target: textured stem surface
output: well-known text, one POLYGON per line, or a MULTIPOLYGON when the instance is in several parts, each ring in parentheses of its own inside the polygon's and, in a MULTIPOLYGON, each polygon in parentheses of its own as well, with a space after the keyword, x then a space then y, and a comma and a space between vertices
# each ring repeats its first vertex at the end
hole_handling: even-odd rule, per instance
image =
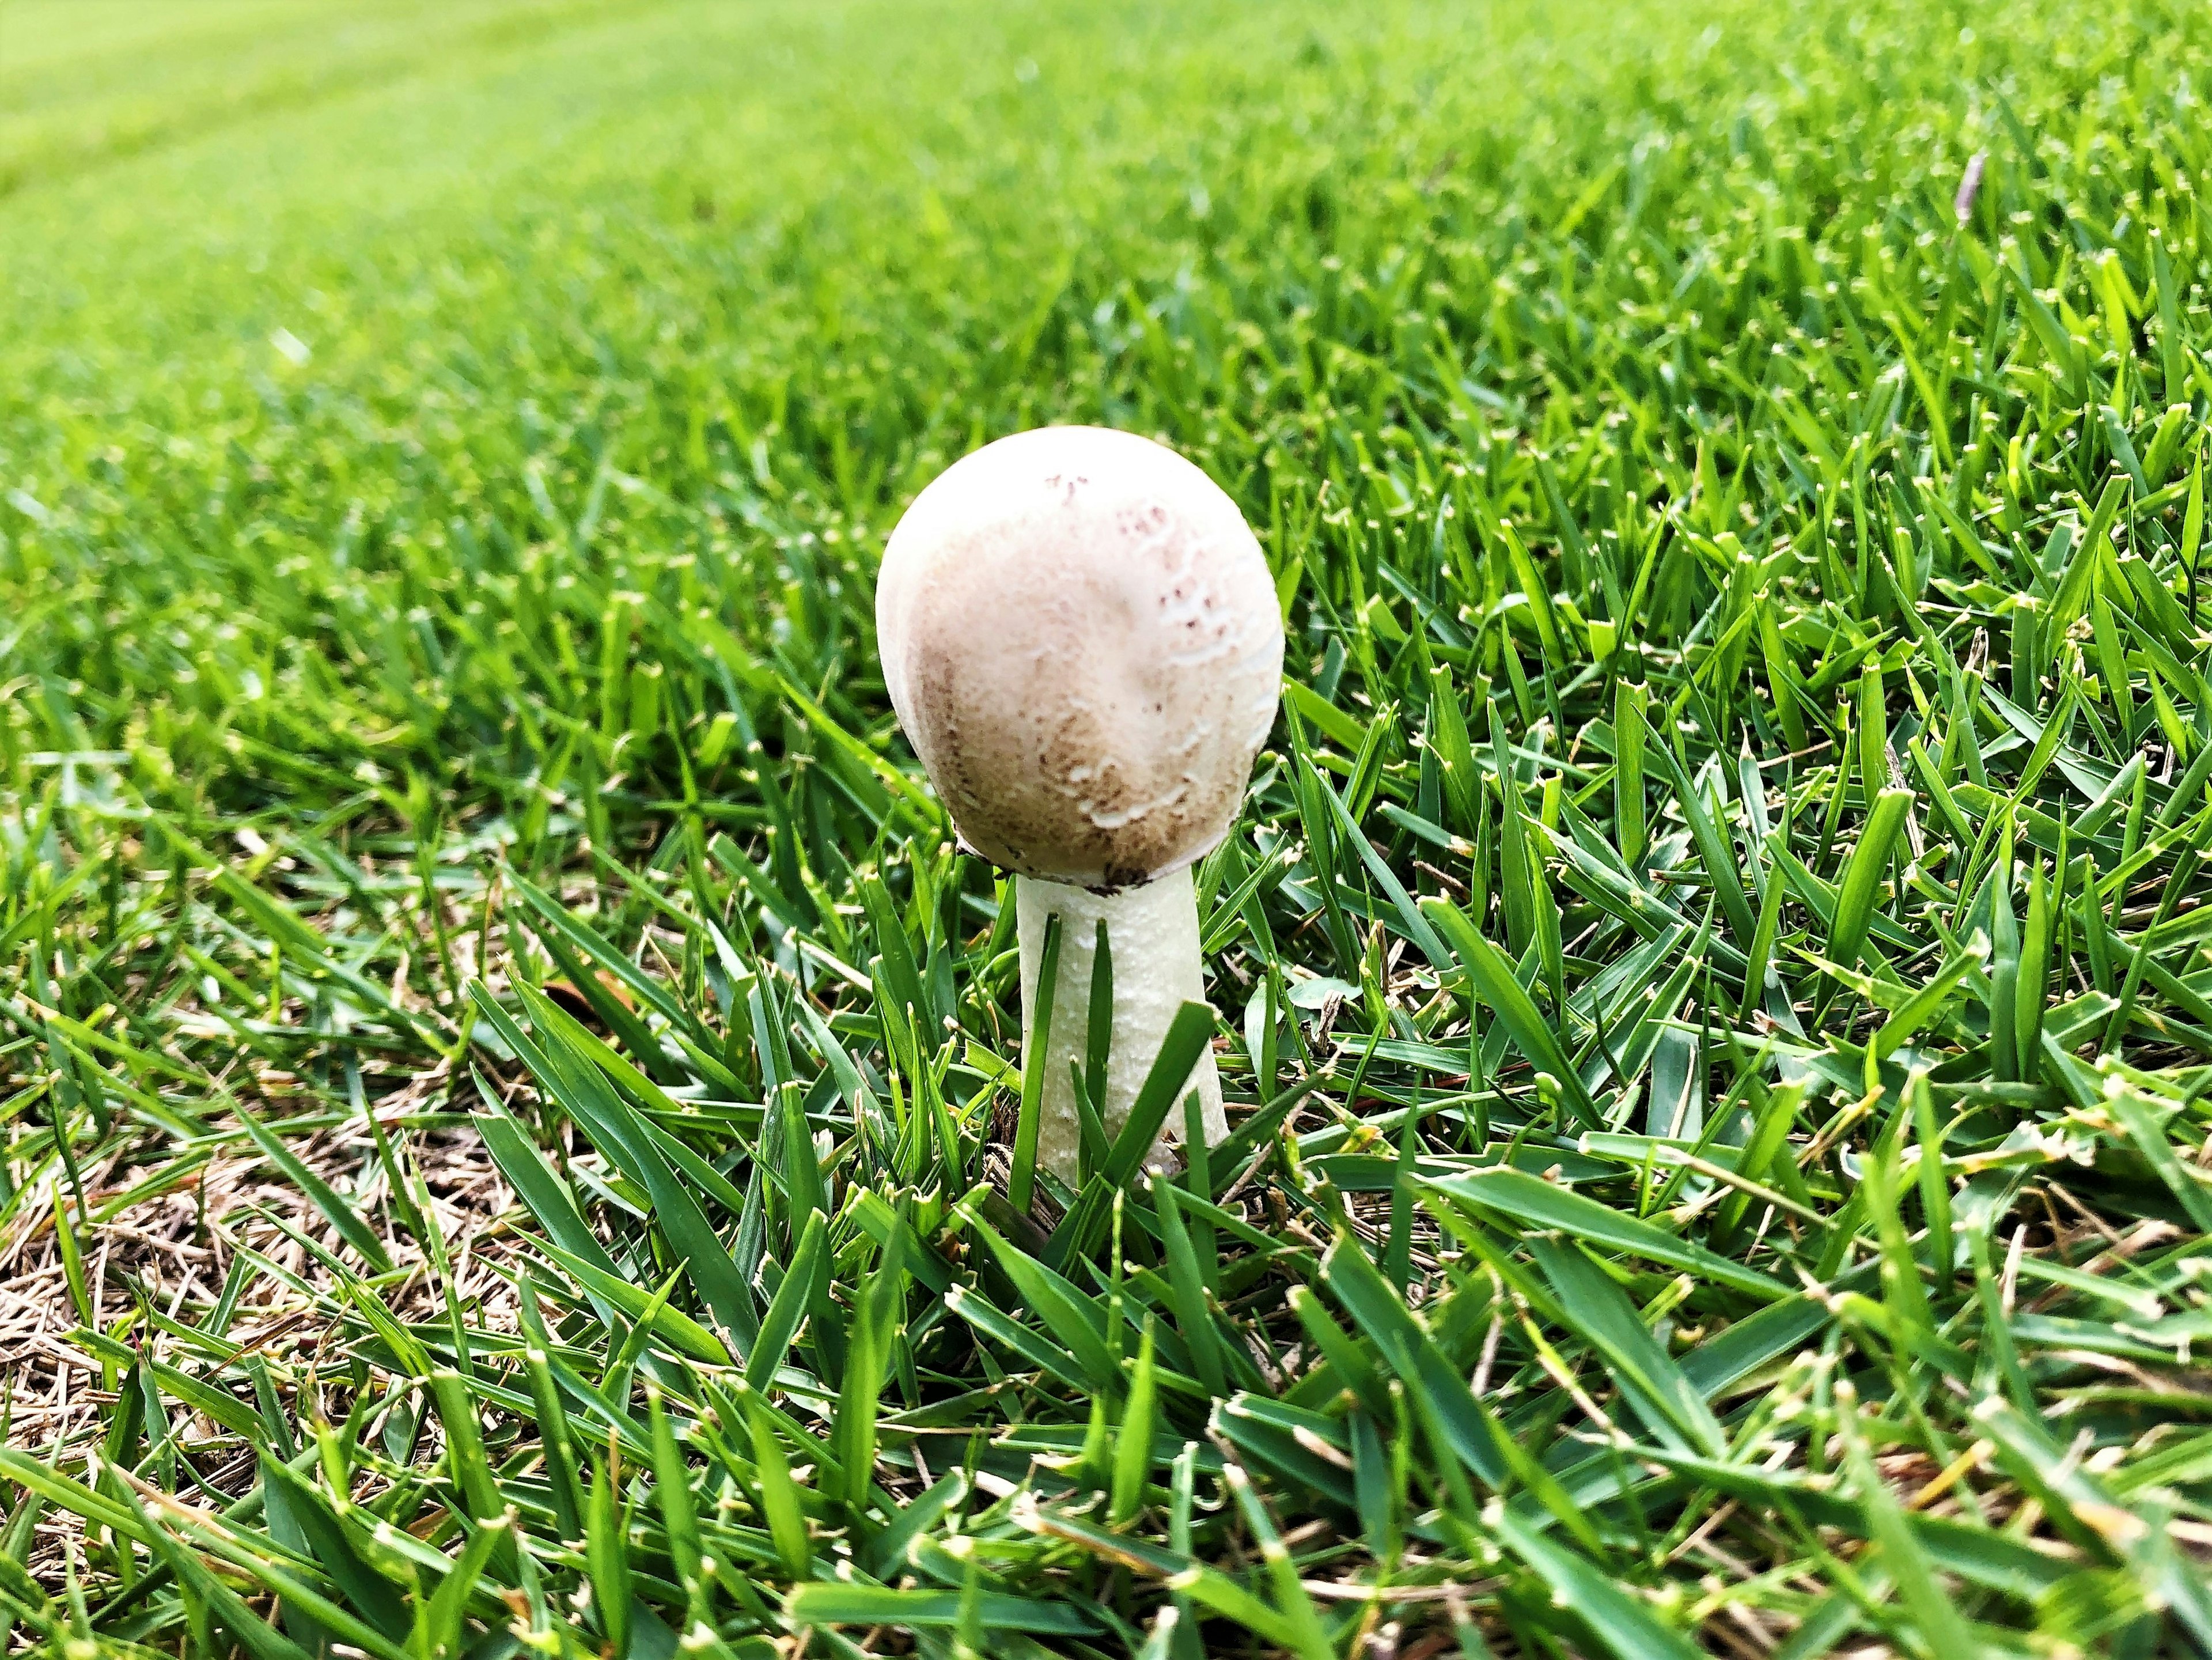
MULTIPOLYGON (((1125 1120, 1178 1008, 1186 1001, 1205 1001, 1193 873, 1188 866, 1144 885, 1107 895, 1024 876, 1016 881, 1024 1022, 1024 1067, 1031 1066, 1042 952, 1048 920, 1054 913, 1062 918, 1053 1016, 1040 1107, 1037 1162, 1065 1181, 1076 1177, 1080 1133, 1071 1066, 1086 1061, 1086 1029, 1098 922, 1106 921, 1113 973, 1113 1033, 1107 1073, 1104 1122, 1109 1141, 1125 1120)), ((1196 1089, 1208 1144, 1222 1140, 1227 1130, 1217 1067, 1210 1048, 1194 1065, 1187 1089, 1196 1089)), ((1161 1148, 1182 1139, 1180 1111, 1170 1113, 1161 1148)))

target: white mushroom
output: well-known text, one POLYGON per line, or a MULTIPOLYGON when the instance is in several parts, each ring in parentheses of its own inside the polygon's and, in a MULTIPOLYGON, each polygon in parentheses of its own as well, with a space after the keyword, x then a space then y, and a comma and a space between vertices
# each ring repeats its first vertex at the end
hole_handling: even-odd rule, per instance
MULTIPOLYGON (((1066 1179, 1076 1171, 1080 1134, 1070 1061, 1081 1061, 1097 922, 1106 922, 1113 964, 1113 1026, 1104 1098, 1107 1135, 1117 1133, 1182 1002, 1205 1000, 1192 866, 1227 836, 1278 707, 1284 639, 1273 587, 1260 547, 1233 502, 1197 465, 1144 437, 1104 429, 1060 426, 1009 435, 963 459, 922 490, 889 539, 877 593, 882 670, 900 721, 969 847, 1015 873, 1027 1068, 1047 918, 1064 919, 1039 1121, 1038 1162, 1066 1179)), ((1226 1134, 1218 1077, 1209 1050, 1192 1071, 1209 1141, 1226 1134)))

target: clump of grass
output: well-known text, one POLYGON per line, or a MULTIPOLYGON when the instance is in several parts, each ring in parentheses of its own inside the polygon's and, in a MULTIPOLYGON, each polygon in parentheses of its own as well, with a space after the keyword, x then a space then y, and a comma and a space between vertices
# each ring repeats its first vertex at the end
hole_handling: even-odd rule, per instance
MULTIPOLYGON (((2203 863, 2212 820, 2212 623, 2199 606, 2208 331, 2203 30, 2178 7, 1825 8, 1702 6, 934 15, 887 9, 470 9, 437 52, 384 15, 356 59, 278 30, 234 101, 184 55, 167 97, 103 105, 149 43, 25 24, 47 98, 0 125, 0 259, 17 324, 0 350, 0 1615, 9 1645, 190 1654, 1001 1653, 2173 1655, 2212 1650, 2212 1432, 2201 1361, 2212 1204, 2212 982, 2203 863), (874 550, 914 489, 981 437, 1058 418, 1157 432, 1237 492, 1279 571, 1294 680, 1240 829, 1198 874, 1211 983, 1232 1137, 1170 1178, 1116 1146, 1026 1215, 1007 1202, 1019 1024, 1006 888, 956 848, 885 708, 868 622, 874 550)), ((258 15, 198 10, 198 48, 258 15)))

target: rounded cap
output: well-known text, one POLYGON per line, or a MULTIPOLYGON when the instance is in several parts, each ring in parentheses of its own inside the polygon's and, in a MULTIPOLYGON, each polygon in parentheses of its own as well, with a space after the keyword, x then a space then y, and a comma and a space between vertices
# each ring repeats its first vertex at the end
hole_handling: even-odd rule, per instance
POLYGON ((963 458, 925 488, 893 532, 882 562, 876 609, 885 685, 901 722, 967 844, 1019 874, 1102 891, 1141 884, 1198 860, 1227 835, 1279 703, 1284 638, 1272 580, 1258 544, 1232 501, 1195 465, 1149 439, 1107 429, 1057 426, 1010 435, 963 458))

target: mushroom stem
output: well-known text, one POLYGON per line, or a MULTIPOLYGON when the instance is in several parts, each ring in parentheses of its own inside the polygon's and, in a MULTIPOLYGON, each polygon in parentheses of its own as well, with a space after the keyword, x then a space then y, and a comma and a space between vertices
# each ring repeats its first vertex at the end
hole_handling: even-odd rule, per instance
MULTIPOLYGON (((1087 1020, 1098 923, 1105 921, 1112 964, 1113 1012, 1103 1121, 1109 1140, 1125 1121, 1182 1003, 1205 1000, 1194 874, 1188 866, 1145 885, 1106 895, 1024 875, 1017 879, 1018 928, 1021 962, 1024 1068, 1036 1064, 1033 1042, 1043 943, 1049 916, 1062 917, 1048 1050, 1041 1096, 1037 1157, 1041 1165, 1068 1183, 1077 1178, 1080 1128, 1071 1066, 1085 1063, 1087 1020)), ((1218 1072, 1210 1048, 1195 1063, 1186 1089, 1197 1091, 1207 1142, 1217 1143, 1228 1134, 1218 1072)), ((1182 1139, 1182 1117, 1172 1112, 1153 1157, 1182 1139)))

